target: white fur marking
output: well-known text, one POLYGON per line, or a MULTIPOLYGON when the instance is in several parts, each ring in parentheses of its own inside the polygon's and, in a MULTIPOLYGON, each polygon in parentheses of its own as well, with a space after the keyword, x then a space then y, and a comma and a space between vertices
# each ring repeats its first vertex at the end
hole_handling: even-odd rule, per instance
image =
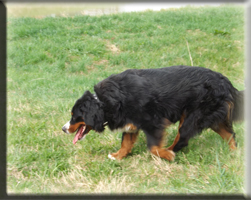
POLYGON ((63 127, 63 128, 68 135, 69 133, 69 131, 68 130, 70 126, 70 121, 68 121, 63 127))
POLYGON ((115 160, 117 159, 110 154, 108 154, 108 158, 110 158, 111 160, 115 160))
POLYGON ((135 133, 140 130, 136 129, 132 129, 131 131, 130 126, 126 126, 128 125, 124 126, 123 128, 119 128, 111 131, 114 132, 124 132, 131 133, 135 133))
POLYGON ((171 150, 167 150, 173 155, 173 157, 171 161, 174 161, 175 157, 175 153, 171 150))

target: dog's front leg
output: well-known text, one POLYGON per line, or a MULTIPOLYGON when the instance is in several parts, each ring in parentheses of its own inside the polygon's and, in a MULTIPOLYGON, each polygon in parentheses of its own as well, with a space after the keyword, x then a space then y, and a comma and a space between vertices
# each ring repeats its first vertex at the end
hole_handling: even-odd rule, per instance
POLYGON ((122 138, 121 147, 118 151, 119 152, 113 153, 108 155, 109 158, 115 160, 115 159, 120 160, 124 157, 126 157, 128 153, 130 153, 137 138, 138 134, 138 132, 134 133, 131 133, 123 132, 122 138))

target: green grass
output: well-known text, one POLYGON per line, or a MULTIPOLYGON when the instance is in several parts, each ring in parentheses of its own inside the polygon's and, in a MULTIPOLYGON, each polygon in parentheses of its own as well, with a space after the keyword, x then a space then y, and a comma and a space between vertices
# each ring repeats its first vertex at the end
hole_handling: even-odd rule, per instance
MULTIPOLYGON (((93 90, 93 85, 114 73, 118 73, 129 68, 156 68, 174 65, 191 65, 188 46, 191 54, 193 65, 206 67, 226 75, 237 89, 244 89, 244 8, 239 6, 221 6, 196 8, 188 7, 179 9, 154 12, 125 13, 100 16, 47 17, 42 19, 9 17, 7 42, 8 46, 7 91, 8 99, 7 112, 7 189, 9 194, 18 193, 35 193, 39 194, 52 193, 79 193, 83 194, 90 193, 119 193, 178 194, 182 193, 199 194, 242 194, 244 190, 244 123, 234 125, 238 149, 234 152, 230 152, 226 143, 222 141, 221 137, 210 130, 206 130, 200 135, 190 140, 189 146, 177 153, 174 162, 169 162, 152 155, 147 151, 145 134, 141 132, 131 154, 121 161, 112 161, 107 158, 108 153, 116 152, 120 147, 121 133, 113 133, 106 129, 102 135, 91 131, 85 140, 72 145, 73 135, 68 135, 62 132, 61 128, 70 118, 70 111, 77 98, 81 96, 85 90, 93 90)), ((178 123, 167 128, 166 140, 167 146, 171 145, 177 133, 178 123)))

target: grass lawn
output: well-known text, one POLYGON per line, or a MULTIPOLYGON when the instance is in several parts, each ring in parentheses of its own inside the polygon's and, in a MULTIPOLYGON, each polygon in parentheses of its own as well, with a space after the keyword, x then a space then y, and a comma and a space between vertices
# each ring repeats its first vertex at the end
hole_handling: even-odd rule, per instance
MULTIPOLYGON (((97 16, 86 16, 78 15, 66 17, 54 17, 36 18, 8 17, 7 26, 7 51, 8 55, 7 66, 7 194, 50 194, 54 193, 71 194, 97 194, 102 193, 115 194, 119 193, 136 194, 244 194, 244 136, 245 128, 244 123, 235 124, 236 139, 239 148, 234 152, 230 152, 226 143, 217 134, 210 130, 206 130, 200 135, 190 140, 188 147, 177 153, 174 162, 169 162, 152 155, 147 151, 145 134, 141 132, 131 154, 121 161, 115 161, 108 159, 107 155, 117 151, 120 147, 122 133, 113 133, 107 129, 102 135, 91 131, 85 139, 73 146, 72 141, 74 136, 63 133, 61 128, 70 118, 70 111, 76 100, 87 90, 93 91, 93 85, 114 73, 118 73, 130 68, 156 68, 174 65, 190 65, 206 67, 226 75, 238 90, 244 90, 244 6, 221 6, 219 7, 202 7, 198 8, 188 7, 178 9, 164 10, 157 12, 150 11, 135 13, 125 13, 97 16)), ((177 133, 178 123, 166 129, 166 146, 171 145, 177 133)))

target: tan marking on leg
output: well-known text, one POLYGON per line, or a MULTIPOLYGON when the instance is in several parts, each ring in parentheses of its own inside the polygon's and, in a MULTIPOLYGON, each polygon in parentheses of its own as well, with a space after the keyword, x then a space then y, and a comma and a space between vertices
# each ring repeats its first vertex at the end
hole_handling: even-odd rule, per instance
POLYGON ((157 146, 153 146, 151 149, 151 153, 153 153, 155 155, 168 160, 170 161, 174 161, 175 155, 175 154, 172 150, 168 150, 161 148, 157 146))
POLYGON ((230 149, 233 150, 237 149, 236 148, 236 144, 234 139, 233 134, 232 134, 225 129, 224 127, 220 126, 220 128, 216 131, 215 129, 215 132, 219 134, 222 138, 223 140, 227 141, 228 144, 230 149))
POLYGON ((138 132, 136 133, 124 133, 123 140, 121 144, 121 147, 119 151, 115 153, 112 153, 111 155, 112 157, 118 159, 116 160, 121 160, 122 158, 127 156, 128 153, 130 153, 137 138, 138 134, 138 132))
POLYGON ((227 102, 228 106, 227 120, 231 120, 232 116, 232 114, 234 106, 233 102, 227 102))
POLYGON ((173 144, 166 149, 170 150, 173 150, 174 147, 178 142, 180 138, 180 134, 179 131, 175 138, 173 144))
POLYGON ((159 144, 160 145, 154 146, 152 146, 150 150, 151 153, 157 156, 165 159, 170 161, 174 161, 175 155, 175 153, 171 150, 165 149, 167 148, 162 148, 164 145, 163 136, 162 134, 162 139, 159 144))
POLYGON ((171 126, 169 125, 174 124, 166 118, 164 118, 163 121, 163 125, 166 127, 171 126))
POLYGON ((180 133, 179 129, 180 129, 184 121, 185 116, 186 115, 182 114, 179 125, 178 130, 178 132, 176 136, 172 145, 167 148, 169 150, 173 150, 173 149, 178 142, 180 138, 180 133))
POLYGON ((123 130, 124 128, 125 132, 132 133, 133 132, 137 132, 138 130, 138 128, 132 124, 131 123, 127 124, 126 126, 124 126, 123 130))

